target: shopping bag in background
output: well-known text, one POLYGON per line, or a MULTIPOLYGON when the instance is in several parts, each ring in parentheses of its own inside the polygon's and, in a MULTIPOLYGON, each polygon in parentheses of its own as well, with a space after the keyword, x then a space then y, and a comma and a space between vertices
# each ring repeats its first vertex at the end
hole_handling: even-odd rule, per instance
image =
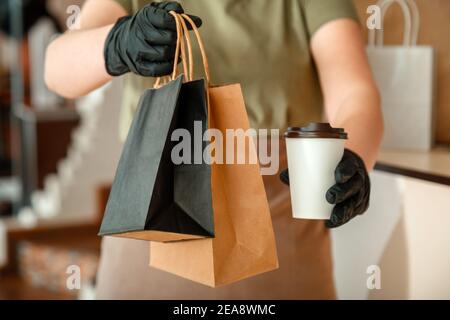
MULTIPOLYGON (((245 164, 225 164, 211 163, 211 181, 214 216, 215 238, 167 243, 160 243, 152 242, 150 248, 150 266, 163 270, 188 279, 213 287, 229 284, 250 277, 279 268, 275 240, 269 207, 260 171, 259 164, 248 161, 250 154, 256 154, 255 146, 251 137, 245 136, 245 150, 239 150, 245 153, 247 160, 245 164)), ((231 85, 208 87, 209 99, 209 127, 221 131, 223 138, 223 147, 230 142, 225 134, 227 129, 240 129, 244 131, 250 128, 240 84, 231 85)), ((207 83, 209 84, 209 69, 203 44, 195 25, 191 22, 199 43, 199 48, 203 58, 207 83)), ((190 17, 183 15, 188 22, 190 17)), ((176 188, 175 193, 183 191, 176 188)))
POLYGON ((435 68, 434 49, 429 46, 416 46, 419 29, 419 13, 415 0, 382 0, 377 4, 381 9, 382 19, 392 3, 398 3, 401 7, 404 14, 405 27, 404 34, 404 41, 402 46, 383 46, 383 31, 369 30, 369 44, 367 52, 374 76, 381 94, 385 126, 385 136, 382 144, 382 148, 390 148, 428 150, 433 146, 434 138, 434 102, 435 94, 434 90, 435 68))
MULTIPOLYGON (((205 164, 188 164, 175 166, 171 156, 172 150, 175 144, 172 140, 173 130, 180 130, 194 136, 194 130, 200 130, 202 135, 207 130, 208 120, 204 80, 190 81, 183 83, 183 76, 177 76, 177 66, 175 65, 171 81, 160 88, 146 90, 140 100, 138 110, 131 127, 120 159, 100 231, 100 235, 105 236, 109 235, 136 239, 167 242, 201 238, 214 236, 214 227, 211 188, 211 167, 205 164), (196 121, 198 128, 193 128, 196 121), (175 188, 178 192, 174 193, 175 188)), ((182 37, 179 32, 175 62, 181 52, 185 56, 184 45, 181 41, 182 37)))

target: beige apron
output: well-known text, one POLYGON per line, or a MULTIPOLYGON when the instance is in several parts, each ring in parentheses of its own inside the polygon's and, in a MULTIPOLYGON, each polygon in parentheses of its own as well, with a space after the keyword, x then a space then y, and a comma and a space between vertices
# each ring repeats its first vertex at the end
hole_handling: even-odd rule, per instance
MULTIPOLYGON (((289 188, 282 184, 277 176, 264 176, 264 181, 271 211, 278 250, 280 269, 228 286, 213 289, 149 267, 149 242, 108 237, 103 240, 102 253, 97 282, 97 299, 331 299, 335 298, 329 231, 324 226, 324 221, 294 220, 291 213, 289 188)), ((280 147, 280 168, 286 167, 285 147, 283 143, 280 147)))

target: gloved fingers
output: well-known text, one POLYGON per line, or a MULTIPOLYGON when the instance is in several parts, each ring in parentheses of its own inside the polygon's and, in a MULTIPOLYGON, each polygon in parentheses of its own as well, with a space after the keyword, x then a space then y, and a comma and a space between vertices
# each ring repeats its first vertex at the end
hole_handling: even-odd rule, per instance
POLYGON ((289 175, 288 170, 283 170, 285 171, 282 171, 280 175, 280 179, 284 184, 289 185, 290 183, 289 179, 289 175))
POLYGON ((325 223, 327 228, 336 228, 345 224, 352 219, 355 215, 355 205, 356 199, 352 198, 344 202, 337 204, 334 208, 331 215, 330 219, 325 223))
MULTIPOLYGON (((171 15, 169 11, 149 5, 143 9, 143 13, 145 17, 145 22, 148 26, 152 26, 158 29, 166 29, 176 31, 176 25, 175 18, 171 15)), ((199 17, 188 15, 194 22, 197 27, 200 27, 202 23, 201 19, 199 17)), ((187 24, 188 28, 191 29, 190 24, 187 24)))
MULTIPOLYGON (((202 21, 200 17, 193 15, 188 14, 188 15, 194 23, 197 28, 200 28, 202 25, 202 21)), ((189 30, 192 30, 192 27, 190 23, 187 23, 187 26, 189 30)))
POLYGON ((179 14, 185 13, 182 7, 178 2, 172 1, 165 1, 163 2, 152 2, 150 5, 154 7, 159 9, 163 9, 169 12, 172 11, 174 11, 179 14))
POLYGON ((137 62, 136 66, 139 75, 147 77, 159 77, 163 76, 168 75, 173 71, 173 62, 165 61, 167 62, 152 62, 142 61, 138 63, 137 62))
MULTIPOLYGON (((184 10, 179 2, 169 1, 168 2, 152 3, 155 7, 166 10, 167 12, 174 11, 179 14, 183 14, 184 10)), ((200 28, 202 24, 202 20, 198 17, 194 15, 189 15, 188 13, 188 16, 192 19, 195 24, 197 28, 200 28)), ((191 24, 187 23, 188 30, 192 30, 191 24)))
POLYGON ((150 46, 144 51, 139 52, 136 59, 138 63, 141 62, 169 62, 174 60, 176 48, 175 46, 154 46, 150 47, 150 46))
POLYGON ((358 201, 355 210, 355 215, 361 215, 365 213, 368 210, 370 202, 370 199, 365 197, 361 197, 358 201))
POLYGON ((360 193, 356 204, 357 208, 356 213, 359 214, 363 214, 369 208, 370 198, 370 193, 371 189, 370 180, 368 180, 363 186, 360 193))
POLYGON ((156 29, 156 28, 143 33, 143 39, 146 39, 148 45, 175 45, 177 40, 177 34, 175 31, 164 29, 156 29))
POLYGON ((174 17, 166 10, 150 5, 145 6, 142 10, 142 22, 145 26, 158 29, 166 29, 176 31, 176 23, 174 17))
POLYGON ((354 175, 351 179, 344 183, 338 183, 333 186, 327 191, 326 196, 326 200, 331 204, 337 204, 342 202, 361 192, 361 188, 363 187, 363 178, 359 175, 354 175))
POLYGON ((346 182, 356 174, 358 168, 355 164, 354 160, 349 156, 345 153, 343 158, 340 162, 336 168, 335 173, 335 179, 337 183, 344 183, 346 182))

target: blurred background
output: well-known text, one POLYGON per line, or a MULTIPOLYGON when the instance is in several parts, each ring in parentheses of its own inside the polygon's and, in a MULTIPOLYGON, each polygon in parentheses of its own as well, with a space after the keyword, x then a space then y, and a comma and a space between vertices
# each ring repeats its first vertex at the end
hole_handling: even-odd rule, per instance
POLYGON ((70 101, 57 96, 46 88, 43 78, 45 50, 51 40, 76 22, 75 18, 84 1, 38 0, 0 0, 0 269, 0 299, 54 298, 59 299, 74 299, 85 293, 76 290, 71 292, 66 287, 67 268, 72 265, 79 266, 83 275, 83 288, 88 292, 94 281, 99 256, 100 240, 97 233, 121 148, 116 132, 120 99, 110 87, 121 83, 113 84, 76 101, 70 101))
MULTIPOLYGON (((121 149, 116 133, 121 100, 120 79, 76 101, 70 101, 57 96, 46 88, 43 78, 45 50, 51 40, 72 25, 83 0, 0 0, 0 299, 95 299, 95 275, 99 259, 100 239, 97 234, 121 149), (71 275, 70 266, 79 266, 82 282, 81 289, 69 290, 66 279, 71 275)), ((429 137, 430 143, 418 145, 407 143, 393 145, 385 142, 376 170, 372 175, 373 186, 372 205, 367 214, 333 233, 333 250, 335 265, 335 280, 339 298, 380 299, 450 298, 450 188, 450 91, 446 90, 450 83, 450 44, 446 32, 450 27, 450 2, 445 0, 416 0, 420 15, 419 44, 433 53, 427 65, 417 68, 416 75, 428 95, 416 110, 402 110, 405 121, 414 114, 427 116, 420 131, 429 137), (372 288, 367 281, 374 269, 374 265, 381 271, 381 288, 372 288)), ((390 46, 402 43, 404 20, 400 6, 393 6, 385 15, 385 45, 390 46)), ((369 15, 367 8, 377 1, 354 0, 367 38, 368 33, 365 23, 369 15)), ((377 60, 370 58, 375 72, 382 79, 387 73, 378 72, 377 60)), ((386 112, 392 120, 398 121, 398 116, 386 112)))

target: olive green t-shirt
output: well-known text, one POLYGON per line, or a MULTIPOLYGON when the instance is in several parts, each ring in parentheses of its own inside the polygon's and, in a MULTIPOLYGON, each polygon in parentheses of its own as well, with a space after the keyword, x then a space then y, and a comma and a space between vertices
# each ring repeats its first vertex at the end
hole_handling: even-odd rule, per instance
MULTIPOLYGON (((241 83, 251 125, 255 129, 263 128, 284 130, 289 126, 299 126, 311 121, 321 120, 323 100, 317 73, 311 53, 309 44, 312 36, 322 25, 334 19, 347 18, 358 20, 351 0, 179 0, 187 13, 199 16, 204 21, 200 31, 204 41, 209 60, 212 84, 241 83)), ((125 77, 124 99, 120 123, 120 138, 125 139, 140 97, 144 90, 153 86, 153 80, 128 73, 125 77)), ((152 0, 148 0, 117 0, 131 15, 152 0)), ((201 60, 196 46, 194 52, 195 57, 196 77, 202 77, 201 60)))

